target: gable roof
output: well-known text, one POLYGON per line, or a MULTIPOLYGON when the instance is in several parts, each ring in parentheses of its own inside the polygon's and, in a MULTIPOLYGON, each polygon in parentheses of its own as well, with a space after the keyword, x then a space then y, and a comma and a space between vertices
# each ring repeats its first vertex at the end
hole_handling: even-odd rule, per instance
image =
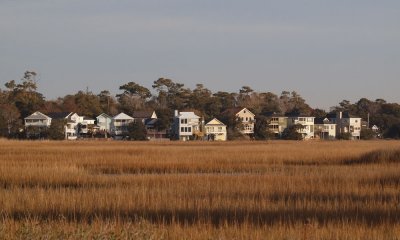
POLYGON ((222 126, 220 125, 225 126, 226 126, 226 125, 216 118, 213 119, 206 124, 206 126, 208 126, 213 125, 213 126, 217 125, 222 126))
POLYGON ((51 112, 47 114, 50 118, 55 119, 65 119, 69 117, 69 116, 73 114, 72 112, 51 112))
POLYGON ((243 111, 247 111, 253 115, 254 116, 256 115, 251 112, 251 111, 246 108, 240 107, 236 107, 232 108, 229 108, 222 112, 221 114, 224 115, 237 115, 241 112, 243 111))
POLYGON ((134 119, 130 116, 124 113, 121 113, 117 114, 117 115, 112 118, 117 120, 118 119, 127 119, 132 120, 134 119))
POLYGON ((38 111, 36 112, 35 112, 27 117, 23 118, 29 120, 44 119, 51 119, 50 117, 38 111))
MULTIPOLYGON (((342 112, 342 118, 362 118, 357 116, 356 116, 347 112, 342 112)), ((327 114, 327 118, 335 118, 337 117, 337 113, 340 113, 338 112, 334 112, 327 114)))
POLYGON ((103 113, 96 117, 97 118, 102 117, 106 118, 110 118, 111 120, 112 117, 105 113, 103 113))
POLYGON ((326 117, 324 118, 315 118, 314 120, 314 124, 335 124, 326 117))
POLYGON ((179 118, 184 118, 197 119, 201 117, 197 116, 194 112, 179 112, 179 118))
POLYGON ((157 118, 157 117, 154 111, 135 111, 132 115, 133 118, 157 118))
POLYGON ((296 113, 291 113, 293 114, 287 114, 286 116, 289 118, 295 118, 302 117, 311 118, 315 118, 315 117, 308 115, 296 113))
POLYGON ((274 112, 267 112, 261 115, 264 115, 262 116, 269 117, 282 117, 286 118, 286 116, 282 114, 274 112))

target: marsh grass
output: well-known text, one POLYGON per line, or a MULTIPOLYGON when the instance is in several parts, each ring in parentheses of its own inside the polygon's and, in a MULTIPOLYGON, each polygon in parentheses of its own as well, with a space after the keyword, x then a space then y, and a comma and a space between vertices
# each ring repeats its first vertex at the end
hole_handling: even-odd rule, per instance
POLYGON ((92 238, 151 239, 379 239, 398 239, 400 226, 400 141, 386 141, 287 142, 283 141, 262 142, 188 143, 84 142, 24 142, 0 140, 0 238, 8 239, 35 238, 59 239, 67 236, 71 239, 92 238))

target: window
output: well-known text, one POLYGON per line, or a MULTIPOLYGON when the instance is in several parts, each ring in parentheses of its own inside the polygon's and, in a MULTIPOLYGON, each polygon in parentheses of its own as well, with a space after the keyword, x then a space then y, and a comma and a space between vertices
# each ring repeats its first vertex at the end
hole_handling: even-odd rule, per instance
POLYGON ((222 127, 218 127, 218 131, 221 132, 222 132, 222 127))
POLYGON ((188 132, 192 132, 191 127, 186 128, 188 129, 188 132))
POLYGON ((181 127, 181 132, 184 132, 184 127, 181 127))
POLYGON ((181 124, 187 124, 187 119, 181 119, 181 124))

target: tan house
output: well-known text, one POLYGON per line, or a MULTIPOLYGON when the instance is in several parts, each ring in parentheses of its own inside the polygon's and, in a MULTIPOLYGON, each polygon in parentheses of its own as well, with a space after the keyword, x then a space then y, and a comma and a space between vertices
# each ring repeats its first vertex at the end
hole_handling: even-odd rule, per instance
POLYGON ((205 125, 205 131, 206 139, 210 141, 226 141, 227 139, 227 134, 226 125, 220 121, 218 119, 214 118, 205 125))
POLYGON ((288 117, 281 114, 278 114, 274 112, 270 112, 263 115, 269 120, 268 129, 269 131, 275 134, 276 137, 281 137, 283 132, 287 128, 288 124, 288 117))

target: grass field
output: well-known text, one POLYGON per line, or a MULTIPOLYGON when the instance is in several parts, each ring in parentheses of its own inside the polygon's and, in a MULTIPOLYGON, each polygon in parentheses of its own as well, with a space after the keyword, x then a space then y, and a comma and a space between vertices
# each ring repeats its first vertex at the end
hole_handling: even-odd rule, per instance
POLYGON ((0 239, 199 239, 400 239, 400 141, 346 141, 324 142, 315 141, 301 142, 290 141, 210 143, 206 142, 185 143, 171 142, 166 143, 101 141, 55 142, 24 142, 0 140, 0 239))

